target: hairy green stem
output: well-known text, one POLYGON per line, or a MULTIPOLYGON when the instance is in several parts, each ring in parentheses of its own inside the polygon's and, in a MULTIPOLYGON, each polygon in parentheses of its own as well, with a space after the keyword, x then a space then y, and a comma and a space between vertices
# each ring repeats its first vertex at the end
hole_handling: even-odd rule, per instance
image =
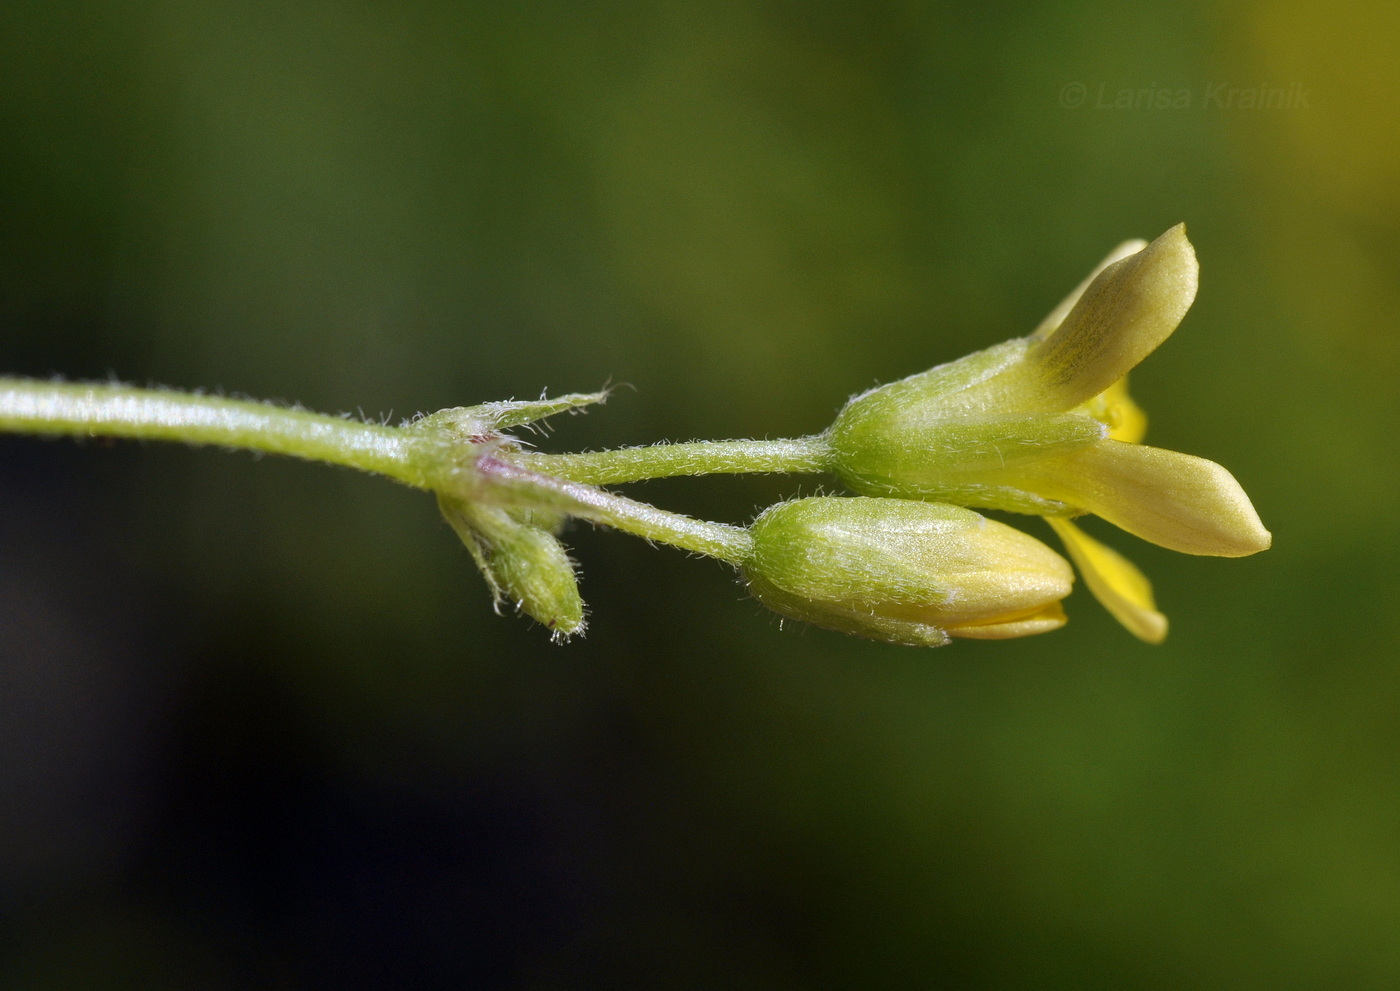
POLYGON ((417 488, 434 488, 444 475, 431 438, 403 429, 245 400, 111 384, 86 384, 0 378, 0 431, 85 437, 112 437, 186 442, 273 453, 341 465, 378 473, 417 488))
POLYGON ((482 476, 519 488, 524 496, 538 503, 540 493, 547 492, 553 496, 552 506, 569 514, 655 541, 738 565, 747 557, 753 543, 746 528, 700 520, 660 509, 580 482, 534 471, 518 464, 515 455, 507 459, 488 454, 475 463, 482 476))
POLYGON ((512 460, 531 469, 589 484, 613 484, 652 478, 719 473, 807 473, 828 471, 831 455, 830 447, 821 435, 796 439, 711 441, 652 445, 582 453, 552 454, 531 452, 512 456, 512 460))
MULTIPOLYGON (((570 457, 499 452, 476 447, 450 431, 434 427, 430 418, 406 427, 391 427, 251 401, 111 384, 80 384, 0 378, 0 432, 176 441, 280 454, 378 473, 417 488, 436 490, 465 500, 513 498, 523 505, 544 505, 652 540, 736 564, 747 555, 751 540, 743 528, 693 519, 604 491, 552 470, 570 457)), ((773 455, 754 457, 752 468, 711 468, 707 470, 785 470, 756 466, 779 463, 773 455)), ((679 448, 734 448, 729 444, 674 445, 679 448)), ((736 442, 742 445, 797 445, 801 442, 736 442)), ((787 463, 796 462, 795 447, 787 463)), ((647 477, 626 472, 624 478, 647 477)))

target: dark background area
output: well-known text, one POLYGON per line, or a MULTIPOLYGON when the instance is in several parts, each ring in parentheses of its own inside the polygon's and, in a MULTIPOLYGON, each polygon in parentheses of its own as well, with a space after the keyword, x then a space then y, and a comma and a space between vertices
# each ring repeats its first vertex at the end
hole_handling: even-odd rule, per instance
MULTIPOLYGON (((483 581, 426 496, 342 469, 175 446, 0 438, 0 982, 6 988, 234 988, 1395 987, 1400 977, 1400 656, 1395 647, 1400 266, 1400 15, 1392 4, 1076 4, 1000 9, 965 3, 292 3, 11 0, 0 6, 0 372, 209 389, 397 420, 442 407, 626 383, 605 407, 560 421, 545 449, 819 431, 849 394, 1029 331, 1114 243, 1186 221, 1203 265, 1199 299, 1177 334, 1133 375, 1154 444, 1219 460, 1241 480, 1276 539, 1270 552, 1239 561, 1187 558, 1096 528, 1151 575, 1173 631, 1163 647, 1137 644, 1079 588, 1064 631, 1020 641, 903 650, 776 622, 718 565, 583 525, 568 532, 592 615, 588 637, 560 648, 522 617, 493 615, 483 581), (1291 94, 1283 106, 1245 106, 1258 88, 1291 94)), ((720 478, 645 483, 627 490, 669 508, 732 523, 818 481, 720 478)))

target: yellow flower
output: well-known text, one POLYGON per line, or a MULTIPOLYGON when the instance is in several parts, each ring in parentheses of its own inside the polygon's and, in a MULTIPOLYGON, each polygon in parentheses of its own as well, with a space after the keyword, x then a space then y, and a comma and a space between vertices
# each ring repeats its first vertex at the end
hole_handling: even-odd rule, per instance
POLYGON ((1041 515, 1050 518, 1097 598, 1137 636, 1156 643, 1166 634, 1166 620, 1156 611, 1147 580, 1124 558, 1083 534, 1068 518, 1089 512, 1162 547, 1194 554, 1240 557, 1266 549, 1272 541, 1238 482, 1221 466, 1196 456, 1140 445, 1147 420, 1127 394, 1126 375, 1174 331, 1195 298, 1199 266, 1182 224, 1150 243, 1127 242, 1119 248, 1032 333, 856 397, 842 411, 827 434, 840 475, 854 489, 865 494, 941 501, 1041 515))

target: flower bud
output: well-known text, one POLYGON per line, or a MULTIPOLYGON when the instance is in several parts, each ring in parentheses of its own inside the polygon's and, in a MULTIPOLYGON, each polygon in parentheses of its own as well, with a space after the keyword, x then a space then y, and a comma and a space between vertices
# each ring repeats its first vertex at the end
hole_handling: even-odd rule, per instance
POLYGON ((584 630, 584 606, 578 590, 575 569, 562 544, 546 527, 556 525, 559 518, 546 518, 531 510, 511 509, 482 505, 439 495, 439 505, 446 519, 460 537, 488 581, 498 608, 501 600, 511 600, 519 610, 551 629, 557 641, 584 630))
POLYGON ((742 567, 752 594, 766 606, 790 618, 892 644, 937 647, 952 637, 1002 639, 1053 630, 1066 621, 1058 601, 1070 592, 1073 576, 1069 564, 1051 549, 1026 534, 962 508, 944 504, 872 497, 813 497, 780 504, 765 511, 752 525, 753 548, 742 567))

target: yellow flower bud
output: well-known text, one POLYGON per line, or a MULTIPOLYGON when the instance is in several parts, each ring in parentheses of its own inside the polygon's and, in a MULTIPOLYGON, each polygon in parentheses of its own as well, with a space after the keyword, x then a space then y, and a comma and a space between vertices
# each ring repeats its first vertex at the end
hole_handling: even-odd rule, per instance
POLYGON ((895 499, 814 497, 781 504, 766 510, 752 526, 753 548, 742 567, 751 593, 766 606, 787 617, 887 643, 922 646, 940 646, 953 637, 1002 639, 1049 631, 1066 622, 1058 601, 1070 592, 1073 576, 1069 563, 1039 541, 1015 529, 952 505, 895 499))

